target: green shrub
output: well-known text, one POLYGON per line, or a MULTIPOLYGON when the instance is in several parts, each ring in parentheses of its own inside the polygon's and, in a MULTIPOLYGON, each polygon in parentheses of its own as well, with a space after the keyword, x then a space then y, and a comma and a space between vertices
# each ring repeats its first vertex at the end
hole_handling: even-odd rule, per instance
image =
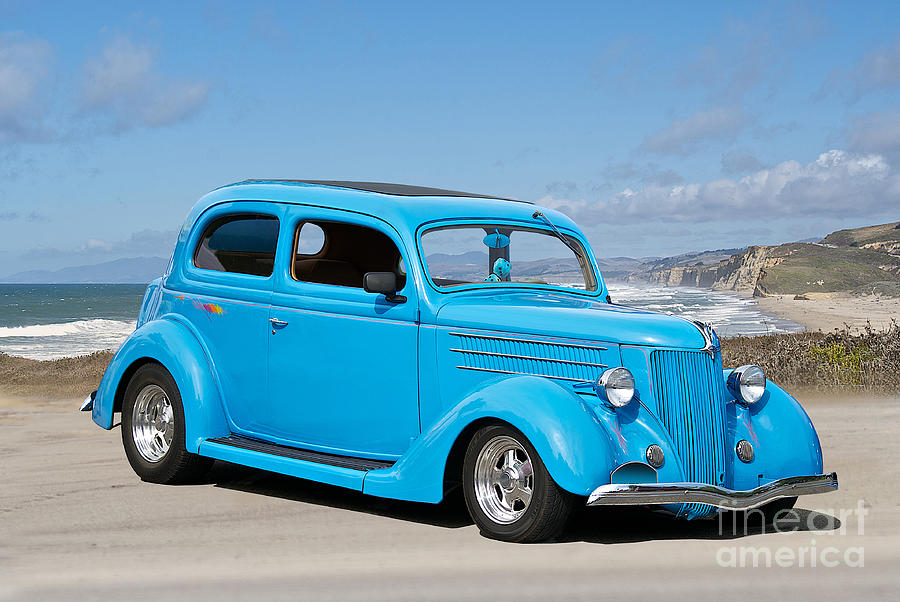
POLYGON ((770 380, 788 388, 842 389, 878 393, 900 393, 900 326, 894 322, 888 329, 880 330, 867 327, 859 331, 852 331, 847 327, 830 333, 810 332, 752 337, 735 337, 722 340, 724 364, 728 367, 746 364, 756 364, 762 367, 770 380))

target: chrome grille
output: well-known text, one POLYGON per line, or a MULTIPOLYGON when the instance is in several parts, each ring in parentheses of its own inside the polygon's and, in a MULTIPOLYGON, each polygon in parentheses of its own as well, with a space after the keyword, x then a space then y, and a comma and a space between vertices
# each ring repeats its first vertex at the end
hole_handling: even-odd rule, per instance
MULTIPOLYGON (((682 462, 687 479, 692 482, 723 485, 725 472, 725 413, 724 384, 721 356, 717 353, 714 359, 704 351, 678 351, 658 350, 651 353, 650 366, 653 392, 658 406, 660 420, 668 431, 682 462)), ((699 504, 684 504, 679 513, 689 518, 709 517, 717 511, 713 506, 699 504)))
POLYGON ((607 365, 602 362, 601 354, 607 348, 600 346, 526 338, 450 332, 454 339, 450 351, 460 355, 460 362, 457 367, 461 369, 508 374, 524 374, 580 382, 593 382, 607 365))

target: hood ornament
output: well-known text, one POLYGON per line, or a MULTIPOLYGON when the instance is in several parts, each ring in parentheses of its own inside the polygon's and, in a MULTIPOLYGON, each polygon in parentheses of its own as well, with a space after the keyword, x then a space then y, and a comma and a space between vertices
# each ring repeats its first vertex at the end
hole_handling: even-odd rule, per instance
POLYGON ((711 359, 714 359, 716 354, 721 350, 720 340, 717 334, 711 325, 711 324, 695 320, 691 322, 696 326, 703 336, 705 341, 705 345, 702 351, 708 353, 711 359))

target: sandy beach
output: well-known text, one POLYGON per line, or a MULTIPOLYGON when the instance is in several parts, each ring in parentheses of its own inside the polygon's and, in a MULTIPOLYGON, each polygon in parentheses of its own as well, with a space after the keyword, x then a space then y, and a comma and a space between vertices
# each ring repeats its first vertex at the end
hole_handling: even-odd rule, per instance
POLYGON ((590 509, 576 516, 560 542, 537 545, 504 544, 481 537, 461 506, 402 503, 223 463, 201 485, 163 486, 140 482, 123 455, 119 430, 103 431, 76 410, 78 399, 55 401, 6 396, 0 404, 0 473, 0 600, 120 599, 139 600, 255 599, 314 600, 492 600, 597 599, 599 594, 620 599, 722 599, 723 593, 752 592, 753 597, 780 599, 893 599, 900 584, 899 565, 900 509, 893 460, 900 448, 893 431, 900 414, 899 399, 804 400, 822 440, 827 470, 839 472, 841 491, 800 500, 802 524, 794 533, 720 534, 717 521, 678 521, 643 510, 590 509), (762 550, 816 551, 817 565, 761 568, 727 566, 730 555, 762 550))
POLYGON ((835 294, 821 294, 809 293, 806 299, 800 300, 790 296, 754 297, 761 309, 805 326, 808 330, 828 332, 846 325, 853 329, 862 329, 868 324, 879 331, 890 327, 892 321, 900 323, 900 297, 885 297, 877 295, 858 296, 835 294))

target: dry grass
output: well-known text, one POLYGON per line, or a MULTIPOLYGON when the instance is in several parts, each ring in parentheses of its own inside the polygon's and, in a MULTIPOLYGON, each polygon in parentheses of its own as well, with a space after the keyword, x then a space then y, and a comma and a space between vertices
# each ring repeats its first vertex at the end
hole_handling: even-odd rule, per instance
POLYGON ((843 390, 867 393, 900 393, 900 326, 895 321, 890 328, 879 330, 868 327, 856 332, 846 328, 829 333, 810 332, 752 337, 735 337, 722 340, 723 358, 726 366, 756 364, 762 367, 769 379, 790 389, 811 389, 834 392, 843 390))
POLYGON ((112 357, 113 353, 104 351, 84 356, 45 361, 32 360, 0 353, 0 393, 12 395, 63 397, 82 398, 97 388, 104 372, 112 357))

